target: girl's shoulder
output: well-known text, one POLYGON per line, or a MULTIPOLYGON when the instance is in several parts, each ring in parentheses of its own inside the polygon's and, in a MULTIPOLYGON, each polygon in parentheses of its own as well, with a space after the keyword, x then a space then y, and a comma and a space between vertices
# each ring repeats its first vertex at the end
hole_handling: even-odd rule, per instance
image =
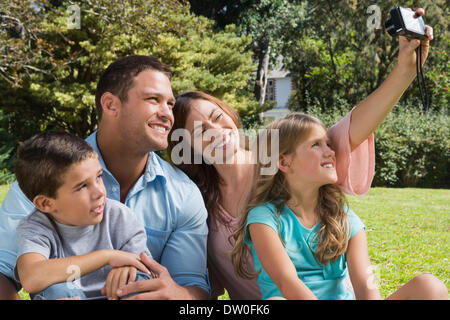
POLYGON ((251 216, 260 216, 258 215, 265 216, 270 216, 275 215, 275 217, 277 213, 277 209, 274 203, 270 202, 266 202, 266 203, 261 204, 252 208, 249 212, 248 215, 251 216))
MULTIPOLYGON (((247 217, 247 225, 253 223, 263 223, 271 226, 275 229, 277 229, 278 221, 280 217, 277 207, 273 202, 267 202, 260 205, 256 206, 249 211, 247 217)), ((284 208, 281 210, 284 211, 284 208)))
POLYGON ((363 222, 355 212, 349 208, 345 206, 344 205, 344 210, 346 211, 350 229, 350 238, 351 238, 355 235, 362 229, 366 229, 366 228, 363 222))
POLYGON ((276 207, 272 203, 268 202, 254 207, 249 211, 247 216, 244 236, 244 240, 247 245, 251 245, 252 242, 249 231, 249 225, 256 223, 263 224, 270 227, 276 231, 278 230, 277 213, 276 207))

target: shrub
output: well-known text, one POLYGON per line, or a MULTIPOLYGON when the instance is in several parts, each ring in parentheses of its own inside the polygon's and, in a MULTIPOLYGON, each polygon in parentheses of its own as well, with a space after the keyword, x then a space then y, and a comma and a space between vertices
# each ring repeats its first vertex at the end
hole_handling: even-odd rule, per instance
POLYGON ((13 165, 16 146, 16 140, 13 134, 10 133, 8 129, 9 127, 9 117, 4 115, 0 109, 0 142, 1 140, 0 149, 0 184, 6 184, 10 183, 15 180, 13 165))
POLYGON ((387 118, 375 132, 376 164, 376 172, 374 180, 374 186, 417 187, 450 188, 449 160, 450 152, 450 118, 444 109, 439 112, 421 112, 414 108, 404 107, 398 107, 387 118))

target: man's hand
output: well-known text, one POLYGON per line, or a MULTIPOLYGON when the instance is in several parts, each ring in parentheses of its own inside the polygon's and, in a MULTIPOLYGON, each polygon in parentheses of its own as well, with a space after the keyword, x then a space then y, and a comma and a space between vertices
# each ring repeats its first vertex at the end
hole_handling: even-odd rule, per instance
MULTIPOLYGON (((433 28, 427 25, 426 27, 426 31, 428 38, 427 40, 410 39, 403 36, 399 36, 399 48, 398 65, 408 71, 413 71, 415 74, 416 68, 416 55, 415 51, 421 44, 422 48, 422 65, 423 65, 428 55, 430 44, 430 42, 433 38, 433 28)), ((425 13, 424 9, 420 8, 416 10, 416 16, 423 16, 425 13)))
MULTIPOLYGON (((145 253, 141 253, 140 257, 142 262, 152 271, 153 279, 146 280, 130 283, 125 286, 120 287, 116 294, 120 297, 136 293, 141 293, 127 298, 125 300, 178 300, 191 299, 194 297, 187 288, 178 285, 171 277, 167 269, 152 259, 148 257, 145 253)), ((202 289, 196 288, 197 289, 203 291, 202 289)))

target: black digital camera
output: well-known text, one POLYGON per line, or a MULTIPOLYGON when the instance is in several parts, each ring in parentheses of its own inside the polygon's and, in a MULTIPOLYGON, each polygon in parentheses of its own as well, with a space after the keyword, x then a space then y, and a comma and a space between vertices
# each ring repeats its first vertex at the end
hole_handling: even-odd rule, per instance
POLYGON ((396 7, 390 10, 390 14, 391 18, 386 21, 385 24, 386 31, 392 36, 399 35, 405 36, 411 38, 422 40, 426 40, 427 38, 424 21, 421 16, 416 16, 415 12, 410 9, 400 7, 396 7))

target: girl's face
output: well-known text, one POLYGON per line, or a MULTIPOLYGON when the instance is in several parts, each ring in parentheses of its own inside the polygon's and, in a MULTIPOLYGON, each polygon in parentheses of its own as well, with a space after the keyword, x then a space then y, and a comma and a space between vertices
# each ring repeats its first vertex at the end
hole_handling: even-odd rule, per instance
POLYGON ((232 118, 225 113, 219 106, 207 100, 198 99, 192 102, 192 106, 186 119, 185 128, 189 131, 191 138, 191 145, 195 153, 199 154, 203 154, 203 157, 212 162, 217 163, 223 161, 231 155, 235 154, 239 146, 239 136, 238 129, 232 118))
POLYGON ((319 187, 326 184, 332 184, 337 182, 337 175, 335 165, 335 153, 331 148, 327 132, 321 125, 314 125, 311 129, 309 134, 305 141, 304 141, 297 146, 294 153, 284 157, 286 158, 285 162, 289 164, 288 172, 285 172, 287 179, 294 183, 298 183, 317 186, 319 187))

